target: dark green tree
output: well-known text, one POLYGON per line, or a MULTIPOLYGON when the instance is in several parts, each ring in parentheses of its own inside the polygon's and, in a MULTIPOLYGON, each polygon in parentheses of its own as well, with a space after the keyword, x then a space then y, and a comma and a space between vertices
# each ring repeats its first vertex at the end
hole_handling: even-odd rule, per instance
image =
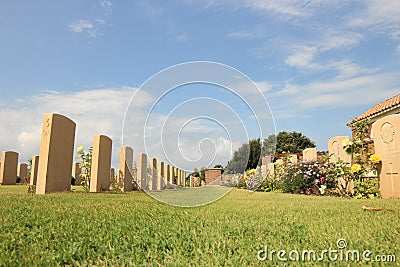
POLYGON ((222 173, 224 173, 224 168, 221 164, 217 164, 213 167, 216 168, 221 168, 222 169, 222 173))
POLYGON ((295 132, 296 131, 290 132, 283 131, 278 133, 276 140, 277 140, 276 145, 276 153, 288 152, 295 153, 300 152, 306 148, 312 148, 316 146, 314 141, 313 141, 308 137, 302 134, 303 133, 295 132))
POLYGON ((205 172, 206 168, 204 167, 203 166, 199 172, 200 178, 201 181, 205 182, 205 172))
POLYGON ((265 139, 264 140, 262 148, 262 155, 271 154, 275 154, 277 138, 275 134, 269 136, 265 139))
POLYGON ((261 145, 260 139, 252 139, 254 140, 250 140, 249 143, 250 150, 248 163, 246 169, 246 170, 251 169, 255 169, 261 162, 261 156, 262 156, 261 152, 261 148, 262 144, 261 145))
POLYGON ((232 158, 228 163, 225 169, 225 173, 229 174, 238 173, 243 173, 246 169, 248 162, 250 150, 249 144, 243 144, 239 149, 235 151, 232 158))
POLYGON ((242 173, 246 170, 255 168, 260 165, 262 156, 269 154, 270 155, 274 155, 275 153, 290 152, 294 153, 301 152, 303 149, 315 147, 315 143, 308 137, 298 132, 287 132, 283 131, 278 133, 278 135, 270 135, 262 142, 258 139, 251 139, 248 144, 243 144, 238 150, 234 152, 232 159, 228 163, 225 169, 225 173, 242 173))

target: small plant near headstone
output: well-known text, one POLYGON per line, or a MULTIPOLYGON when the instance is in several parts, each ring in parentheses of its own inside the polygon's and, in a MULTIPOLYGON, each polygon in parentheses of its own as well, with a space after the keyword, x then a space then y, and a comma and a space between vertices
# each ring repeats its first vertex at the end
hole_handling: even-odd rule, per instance
POLYGON ((79 165, 81 169, 82 167, 82 171, 80 175, 81 180, 81 184, 86 193, 90 191, 90 183, 91 171, 92 155, 93 149, 91 146, 86 154, 84 147, 80 146, 77 150, 77 154, 79 155, 80 160, 79 165))
POLYGON ((117 172, 116 175, 113 176, 111 180, 110 191, 116 193, 121 193, 121 187, 119 183, 119 181, 122 181, 122 174, 121 172, 117 172))
POLYGON ((350 178, 354 180, 354 191, 352 196, 356 198, 371 198, 380 197, 378 183, 375 178, 377 175, 377 170, 381 161, 381 155, 371 153, 371 140, 369 134, 369 130, 371 126, 370 119, 365 119, 358 121, 354 120, 347 125, 352 128, 353 134, 353 140, 347 140, 343 141, 343 148, 346 152, 348 154, 352 156, 351 174, 350 178))
POLYGON ((31 194, 35 194, 36 192, 36 185, 32 185, 28 184, 28 191, 27 192, 31 194))

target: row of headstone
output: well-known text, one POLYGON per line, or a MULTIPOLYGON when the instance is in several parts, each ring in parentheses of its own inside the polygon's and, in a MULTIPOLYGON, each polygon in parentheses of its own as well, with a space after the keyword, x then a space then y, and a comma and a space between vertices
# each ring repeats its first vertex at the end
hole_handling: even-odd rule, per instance
MULTIPOLYGON (((42 194, 54 192, 70 191, 71 187, 71 176, 75 178, 75 184, 80 184, 81 180, 81 168, 78 162, 73 164, 73 153, 76 123, 64 116, 57 114, 45 114, 43 121, 39 156, 32 157, 31 184, 36 186, 36 194, 42 194)), ((159 162, 157 167, 157 161, 154 157, 150 159, 150 176, 147 171, 147 155, 139 152, 138 157, 137 183, 144 189, 153 190, 160 190, 166 187, 168 183, 172 184, 175 183, 180 186, 185 186, 186 178, 186 172, 173 166, 159 162)), ((90 183, 90 192, 97 192, 106 191, 110 189, 111 181, 115 174, 111 174, 112 139, 104 135, 95 135, 93 141, 93 148, 90 183)), ((20 165, 17 172, 18 153, 7 151, 2 153, 3 163, 1 166, 0 182, 3 184, 15 184, 17 174, 27 176, 27 165, 20 165)), ((118 183, 122 191, 127 192, 132 190, 133 174, 133 149, 129 147, 121 147, 120 152, 120 164, 118 174, 118 183)))
POLYGON ((147 169, 147 155, 142 153, 138 154, 138 162, 137 181, 141 183, 139 184, 142 189, 151 191, 156 190, 160 190, 164 189, 169 188, 174 184, 178 186, 185 187, 186 185, 186 172, 180 169, 165 163, 161 161, 158 163, 156 158, 150 158, 149 161, 150 163, 147 169))
MULTIPOLYGON (((20 182, 24 182, 30 179, 31 175, 28 171, 28 164, 24 163, 18 164, 18 160, 19 154, 13 151, 3 151, 1 155, 0 170, 0 184, 5 185, 15 185, 19 177, 20 182)), ((31 172, 35 175, 34 169, 36 162, 32 162, 32 168, 31 172)), ((34 157, 31 158, 34 160, 34 157)))

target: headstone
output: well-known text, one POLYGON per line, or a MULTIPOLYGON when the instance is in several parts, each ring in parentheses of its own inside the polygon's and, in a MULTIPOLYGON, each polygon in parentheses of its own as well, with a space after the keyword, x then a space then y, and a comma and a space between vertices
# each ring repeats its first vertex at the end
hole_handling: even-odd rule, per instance
POLYGON ((176 177, 176 169, 173 165, 172 168, 172 180, 174 184, 177 184, 176 177))
POLYGON ((128 192, 132 191, 132 186, 133 180, 132 176, 133 160, 133 149, 130 147, 121 147, 120 150, 120 169, 119 174, 120 178, 119 183, 121 186, 121 190, 124 192, 128 192))
POLYGON ((164 164, 164 184, 167 185, 168 185, 168 184, 170 180, 170 168, 169 164, 164 164))
POLYGON ((80 163, 77 162, 73 163, 72 174, 72 175, 75 179, 75 185, 81 185, 82 180, 81 175, 81 170, 80 163))
POLYGON ((0 184, 5 185, 14 185, 16 184, 17 174, 18 156, 18 152, 8 151, 3 151, 2 154, 0 174, 0 184))
POLYGON ((146 182, 147 184, 147 155, 142 153, 139 153, 138 155, 138 159, 137 180, 139 184, 139 185, 142 189, 147 190, 148 188, 146 182))
POLYGON ((155 158, 151 158, 149 159, 150 163, 150 175, 149 186, 149 190, 156 190, 157 188, 157 159, 155 158))
MULTIPOLYGON (((108 191, 110 187, 110 170, 111 166, 112 144, 112 140, 108 137, 104 135, 95 135, 93 141, 93 147, 92 160, 91 171, 90 188, 90 192, 97 192, 108 191)), ((132 161, 133 159, 133 150, 132 152, 132 161)))
POLYGON ((30 185, 36 185, 37 183, 38 168, 39 160, 39 156, 32 156, 31 159, 32 163, 31 170, 30 181, 30 185))
POLYGON ((298 156, 296 154, 292 154, 291 156, 290 154, 289 162, 293 164, 297 164, 298 160, 298 156))
POLYGON ((180 169, 177 169, 177 183, 180 187, 182 184, 182 174, 180 169))
POLYGON ((274 155, 268 154, 262 157, 262 165, 264 165, 268 166, 268 164, 272 162, 273 156, 274 155))
POLYGON ((158 162, 158 168, 156 190, 161 190, 163 189, 164 177, 165 175, 164 170, 165 172, 164 162, 158 162))
POLYGON ((400 198, 400 114, 394 114, 382 118, 373 123, 371 132, 374 142, 375 153, 381 156, 382 163, 378 169, 379 187, 383 198, 400 198))
POLYGON ((346 182, 347 181, 343 178, 341 177, 337 179, 338 189, 342 192, 346 193, 346 191, 352 194, 354 194, 354 182, 353 180, 349 180, 346 182))
POLYGON ((17 178, 18 176, 21 180, 21 182, 24 182, 28 177, 28 165, 25 163, 21 163, 18 165, 17 178))
POLYGON ((36 194, 42 194, 54 192, 70 191, 71 185, 71 173, 74 149, 75 130, 76 126, 75 122, 64 116, 57 114, 45 114, 43 122, 40 149, 36 194))
POLYGON ((193 177, 193 181, 194 187, 199 187, 200 185, 200 181, 201 183, 200 178, 201 177, 193 177))
POLYGON ((269 172, 268 172, 270 176, 274 176, 275 173, 274 168, 275 170, 275 165, 272 163, 270 163, 269 168, 269 172))
POLYGON ((170 166, 169 181, 170 184, 172 185, 174 181, 174 177, 173 179, 174 175, 174 167, 172 166, 170 166))
POLYGON ((266 164, 264 165, 265 164, 261 165, 261 172, 262 176, 266 175, 268 172, 268 166, 266 164))
POLYGON ((116 169, 112 168, 110 170, 110 182, 112 182, 112 184, 115 180, 115 170, 116 169))
POLYGON ((193 187, 193 177, 191 174, 189 177, 189 187, 193 187))
POLYGON ((343 148, 343 142, 344 140, 348 140, 350 138, 347 136, 335 136, 328 141, 328 148, 330 157, 329 161, 332 163, 336 163, 339 159, 346 163, 351 163, 351 155, 348 155, 344 149, 343 148))
POLYGON ((186 186, 186 172, 184 171, 182 171, 183 175, 183 186, 187 187, 186 186))
POLYGON ((316 161, 317 159, 317 152, 316 148, 307 148, 303 150, 303 161, 316 161))

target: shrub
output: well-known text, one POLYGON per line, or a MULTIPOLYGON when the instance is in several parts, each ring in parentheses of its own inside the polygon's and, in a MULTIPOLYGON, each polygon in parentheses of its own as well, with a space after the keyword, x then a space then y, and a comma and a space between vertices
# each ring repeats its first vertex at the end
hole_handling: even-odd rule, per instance
POLYGON ((83 145, 77 148, 77 154, 78 154, 80 158, 80 162, 79 167, 83 169, 80 175, 82 181, 81 184, 86 192, 90 192, 90 181, 91 173, 92 153, 93 149, 94 148, 90 147, 87 153, 85 153, 83 145))

